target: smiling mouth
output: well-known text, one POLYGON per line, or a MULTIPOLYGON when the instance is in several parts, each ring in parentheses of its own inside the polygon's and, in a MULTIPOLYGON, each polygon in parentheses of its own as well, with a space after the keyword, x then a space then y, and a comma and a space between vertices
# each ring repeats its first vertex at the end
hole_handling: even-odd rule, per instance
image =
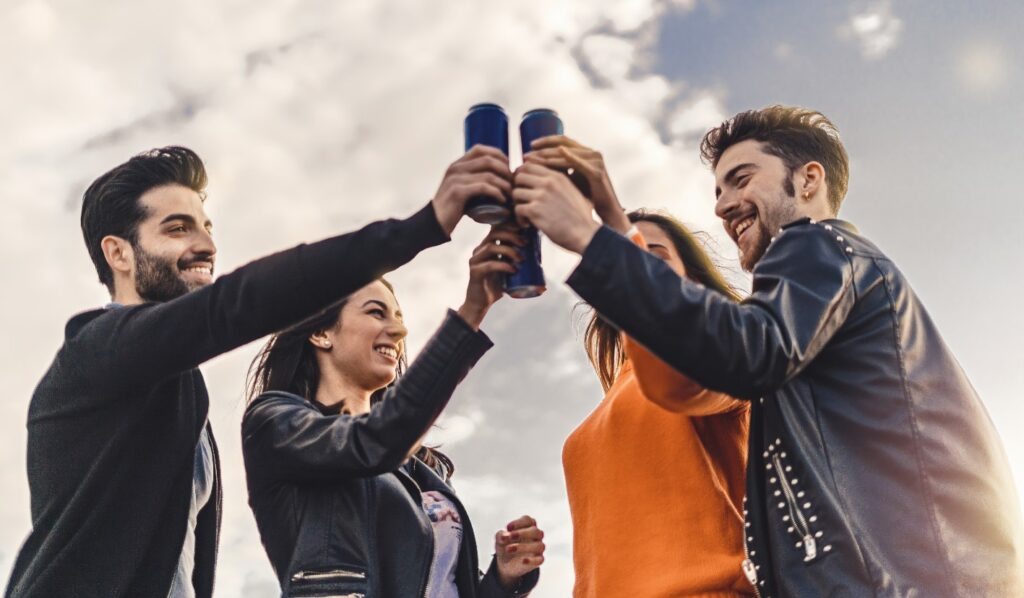
POLYGON ((184 272, 194 273, 208 276, 212 277, 213 273, 213 269, 212 266, 193 266, 183 269, 184 272))
POLYGON ((397 361, 399 354, 396 348, 385 346, 379 346, 374 348, 374 351, 392 360, 397 361))
POLYGON ((739 242, 740 238, 742 237, 743 233, 752 228, 756 220, 756 215, 751 215, 742 219, 735 224, 733 228, 736 241, 739 242))

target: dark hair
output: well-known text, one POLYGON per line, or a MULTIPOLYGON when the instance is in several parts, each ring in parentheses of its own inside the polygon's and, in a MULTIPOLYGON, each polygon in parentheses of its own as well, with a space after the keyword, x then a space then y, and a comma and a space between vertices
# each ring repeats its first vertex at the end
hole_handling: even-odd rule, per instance
POLYGON ((114 289, 113 273, 106 261, 101 244, 102 239, 109 235, 121 237, 136 247, 138 240, 138 226, 148 214, 139 201, 140 197, 151 189, 170 184, 178 184, 192 189, 205 199, 204 191, 207 184, 207 174, 202 161, 197 154, 188 148, 177 146, 168 146, 141 153, 97 178, 84 193, 81 215, 81 227, 86 245, 101 282, 113 293, 114 289))
MULTIPOLYGON (((297 395, 315 404, 315 398, 320 380, 320 370, 314 347, 307 340, 315 333, 329 329, 339 324, 341 311, 348 301, 347 297, 304 321, 272 336, 251 362, 246 382, 248 403, 263 393, 269 391, 283 391, 297 395)), ((447 481, 454 472, 454 464, 448 457, 435 448, 422 446, 416 456, 447 481)), ((371 396, 371 406, 383 399, 387 390, 393 386, 408 366, 404 352, 400 357, 395 380, 388 387, 377 390, 371 396)), ((392 285, 384 279, 378 279, 390 291, 394 293, 392 285)))
POLYGON ((791 197, 795 194, 790 179, 794 171, 810 161, 817 161, 824 166, 828 191, 828 201, 833 213, 837 213, 848 189, 849 169, 849 159, 836 127, 829 119, 819 112, 805 108, 774 105, 762 109, 742 112, 706 133, 701 143, 701 155, 703 160, 715 168, 725 151, 731 146, 746 140, 764 142, 763 151, 782 159, 789 172, 786 191, 791 197))
MULTIPOLYGON (((710 257, 696 234, 692 233, 677 219, 666 213, 652 212, 640 209, 627 214, 630 222, 649 222, 659 227, 671 240, 684 265, 687 277, 736 301, 740 301, 740 294, 725 278, 710 257)), ((584 343, 587 354, 605 391, 611 387, 625 359, 620 332, 593 310, 584 334, 584 343)))

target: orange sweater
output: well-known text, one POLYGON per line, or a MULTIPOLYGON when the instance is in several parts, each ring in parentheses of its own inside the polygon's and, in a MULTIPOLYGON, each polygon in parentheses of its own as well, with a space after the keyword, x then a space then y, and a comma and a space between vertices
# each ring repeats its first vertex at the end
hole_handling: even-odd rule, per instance
POLYGON ((739 565, 743 559, 742 514, 749 404, 700 387, 628 338, 624 339, 627 361, 603 401, 568 438, 563 449, 563 462, 574 531, 575 598, 662 597, 678 596, 731 597, 754 595, 739 565))

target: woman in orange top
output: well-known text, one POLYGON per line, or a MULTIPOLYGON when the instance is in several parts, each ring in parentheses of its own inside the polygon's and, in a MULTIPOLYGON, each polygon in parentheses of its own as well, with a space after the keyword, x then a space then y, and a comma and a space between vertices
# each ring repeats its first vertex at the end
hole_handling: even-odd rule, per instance
MULTIPOLYGON (((562 454, 574 532, 575 598, 632 596, 651 598, 675 596, 734 597, 755 595, 740 567, 743 557, 743 501, 749 404, 702 387, 683 376, 594 314, 586 329, 585 346, 606 393, 605 398, 568 438, 562 454)), ((692 234, 671 216, 644 212, 622 214, 598 153, 564 137, 549 137, 534 143, 532 160, 556 168, 572 168, 587 180, 587 191, 603 221, 628 232, 633 240, 667 262, 676 272, 732 298, 739 299, 692 234)))

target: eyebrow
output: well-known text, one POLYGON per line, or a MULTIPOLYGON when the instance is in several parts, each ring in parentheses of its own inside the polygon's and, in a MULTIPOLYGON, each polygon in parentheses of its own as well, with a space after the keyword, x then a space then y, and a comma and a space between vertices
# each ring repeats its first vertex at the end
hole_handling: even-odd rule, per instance
MULTIPOLYGON (((197 222, 195 218, 188 214, 177 213, 166 216, 160 223, 161 226, 173 221, 183 221, 190 224, 195 225, 197 222)), ((204 227, 208 231, 212 230, 213 226, 212 221, 208 220, 204 223, 204 227)))
MULTIPOLYGON (((386 312, 389 310, 389 307, 383 302, 376 300, 371 299, 364 302, 363 306, 364 308, 370 304, 374 304, 380 307, 386 312)), ((399 309, 394 312, 398 319, 403 319, 403 314, 399 309)))
POLYGON ((660 244, 648 243, 647 245, 649 249, 657 248, 662 249, 668 251, 668 247, 665 246, 660 244))
MULTIPOLYGON (((752 163, 744 163, 731 168, 723 178, 723 182, 727 185, 733 185, 741 170, 748 167, 756 168, 756 165, 752 163)), ((721 187, 716 187, 716 197, 721 194, 721 187)))

